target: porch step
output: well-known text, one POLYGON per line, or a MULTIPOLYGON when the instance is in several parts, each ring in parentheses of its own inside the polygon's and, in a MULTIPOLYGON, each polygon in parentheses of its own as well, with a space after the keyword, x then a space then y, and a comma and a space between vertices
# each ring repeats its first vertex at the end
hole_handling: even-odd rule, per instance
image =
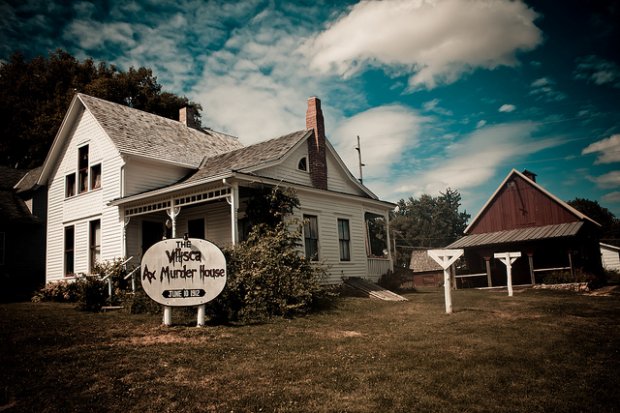
POLYGON ((344 283, 348 286, 365 293, 371 298, 375 298, 380 299, 386 301, 408 301, 406 298, 399 295, 376 284, 366 280, 356 277, 352 277, 344 280, 344 283))
POLYGON ((121 306, 102 306, 101 309, 102 312, 113 311, 115 311, 123 309, 123 307, 121 306))

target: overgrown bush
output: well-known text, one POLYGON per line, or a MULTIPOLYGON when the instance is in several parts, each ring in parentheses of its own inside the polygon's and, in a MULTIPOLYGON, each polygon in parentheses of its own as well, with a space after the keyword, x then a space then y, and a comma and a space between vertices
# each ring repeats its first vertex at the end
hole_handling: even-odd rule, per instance
POLYGON ((309 260, 299 254, 298 245, 300 233, 290 231, 287 224, 280 222, 274 228, 264 225, 256 225, 250 233, 248 240, 224 251, 227 261, 227 283, 224 290, 209 306, 212 316, 221 321, 233 321, 245 323, 258 322, 276 316, 291 316, 304 314, 312 310, 319 303, 324 305, 331 295, 319 282, 325 273, 322 267, 311 264, 309 260))
POLYGON ((551 272, 544 276, 542 280, 544 284, 550 284, 573 283, 581 283, 585 282, 589 283, 593 282, 597 278, 592 275, 577 269, 573 274, 569 271, 555 271, 551 272))
POLYGON ((79 295, 79 284, 74 280, 62 280, 60 281, 47 283, 43 288, 35 292, 31 300, 34 302, 50 301, 55 302, 77 302, 79 295))
POLYGON ((388 270, 385 274, 381 275, 378 281, 378 285, 389 290, 396 291, 400 290, 403 280, 403 275, 408 270, 396 268, 395 271, 388 270))
POLYGON ((140 285, 133 294, 127 291, 120 294, 120 299, 124 308, 124 310, 131 314, 160 314, 162 311, 162 306, 149 297, 144 291, 140 285))

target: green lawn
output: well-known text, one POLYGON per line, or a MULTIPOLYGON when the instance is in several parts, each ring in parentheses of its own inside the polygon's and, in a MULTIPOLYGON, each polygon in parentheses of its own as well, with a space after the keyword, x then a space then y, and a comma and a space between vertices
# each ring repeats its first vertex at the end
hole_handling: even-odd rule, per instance
POLYGON ((295 320, 278 320, 262 325, 193 327, 195 320, 179 312, 173 317, 176 327, 161 327, 159 316, 133 316, 118 312, 97 314, 79 312, 70 305, 48 303, 0 305, 0 411, 15 412, 460 412, 620 412, 620 296, 594 296, 536 290, 515 291, 514 297, 491 291, 461 290, 453 292, 454 313, 446 316, 442 290, 434 289, 407 295, 408 302, 384 302, 359 298, 343 298, 337 309, 295 320))

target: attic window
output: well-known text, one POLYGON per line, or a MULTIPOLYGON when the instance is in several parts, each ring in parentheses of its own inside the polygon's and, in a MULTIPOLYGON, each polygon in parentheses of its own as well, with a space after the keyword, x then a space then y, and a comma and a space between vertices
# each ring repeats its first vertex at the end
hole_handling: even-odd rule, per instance
POLYGON ((89 162, 88 155, 88 144, 78 149, 78 192, 81 193, 88 190, 88 166, 89 162))
POLYGON ((308 158, 304 157, 300 159, 298 163, 298 169, 303 171, 307 171, 307 159, 308 158))

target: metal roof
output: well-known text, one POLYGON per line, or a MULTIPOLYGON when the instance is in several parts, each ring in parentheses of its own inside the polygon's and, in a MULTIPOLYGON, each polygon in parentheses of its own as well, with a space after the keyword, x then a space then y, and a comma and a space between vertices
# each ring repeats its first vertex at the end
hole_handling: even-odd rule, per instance
POLYGON ((478 234, 467 235, 454 242, 445 248, 462 248, 519 242, 552 238, 568 237, 576 235, 584 224, 583 220, 575 222, 518 229, 478 234))

